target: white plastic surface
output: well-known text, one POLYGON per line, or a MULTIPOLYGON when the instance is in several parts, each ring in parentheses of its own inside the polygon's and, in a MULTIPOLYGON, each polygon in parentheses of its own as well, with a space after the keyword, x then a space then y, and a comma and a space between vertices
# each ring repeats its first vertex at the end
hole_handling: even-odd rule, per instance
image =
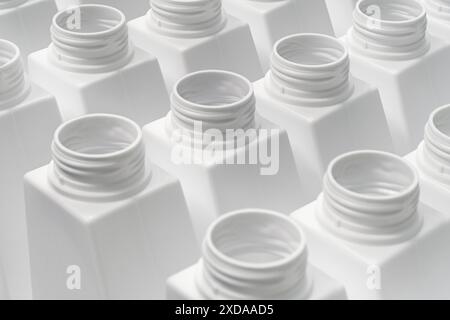
POLYGON ((199 300, 203 299, 218 300, 231 299, 235 300, 272 299, 280 300, 327 299, 346 299, 345 289, 340 284, 317 269, 309 265, 307 247, 305 237, 299 228, 292 220, 281 214, 273 212, 254 209, 248 209, 227 214, 216 221, 209 229, 203 244, 203 255, 201 260, 195 265, 168 279, 167 298, 175 299, 199 300))
POLYGON ((181 2, 174 0, 153 0, 151 10, 145 15, 129 22, 130 36, 135 44, 158 58, 167 84, 167 88, 171 91, 175 83, 183 76, 196 71, 208 69, 221 69, 238 73, 253 81, 261 78, 263 74, 249 26, 245 23, 223 12, 220 0, 205 1, 201 0, 190 0, 181 2))
POLYGON ((97 114, 76 119, 62 125, 56 132, 52 146, 53 160, 50 164, 28 173, 25 180, 28 226, 32 272, 33 294, 36 299, 162 299, 165 293, 165 281, 168 276, 194 262, 198 257, 198 250, 183 194, 179 182, 146 159, 140 128, 128 119, 117 116, 97 114))
POLYGON ((21 50, 24 61, 29 54, 37 50, 42 49, 48 46, 50 42, 50 35, 48 31, 53 17, 57 10, 57 8, 54 0, 2 0, 0 3, 0 39, 5 39, 15 43, 21 50))
POLYGON ((264 78, 254 84, 258 111, 264 117, 272 121, 287 131, 300 175, 308 184, 306 197, 312 202, 321 191, 323 176, 330 161, 344 152, 361 149, 372 149, 393 151, 392 142, 378 91, 364 82, 353 77, 349 72, 349 60, 347 50, 337 39, 328 36, 316 34, 299 34, 289 36, 278 41, 273 52, 271 69, 264 78))
POLYGON ((328 8, 329 13, 332 23, 335 34, 335 36, 339 37, 345 35, 352 26, 352 15, 355 7, 359 0, 325 0, 328 8))
POLYGON ((450 239, 450 221, 448 213, 436 211, 419 201, 419 180, 416 171, 401 158, 393 155, 371 151, 362 151, 344 155, 336 159, 330 166, 325 179, 324 193, 317 200, 294 213, 292 217, 302 226, 308 240, 311 263, 317 266, 345 285, 350 299, 448 299, 450 295, 449 275, 450 261, 446 244, 450 239))
POLYGON ((203 71, 186 76, 178 82, 172 94, 172 111, 164 118, 145 126, 143 130, 148 152, 157 164, 179 179, 183 188, 191 214, 191 218, 199 241, 203 238, 209 224, 222 214, 242 208, 253 207, 275 210, 288 214, 307 202, 303 192, 308 188, 307 181, 303 182, 298 175, 286 132, 278 128, 268 121, 255 114, 254 98, 251 83, 243 77, 224 71, 203 71), (227 128, 238 135, 237 144, 226 135, 227 128), (200 139, 195 139, 200 134, 200 139))
POLYGON ((326 5, 324 0, 223 0, 223 6, 228 13, 249 24, 262 65, 265 72, 270 68, 270 58, 275 42, 286 36, 297 33, 307 33, 312 32, 333 35, 333 30, 326 5))
POLYGON ((49 146, 54 131, 61 122, 61 117, 54 97, 33 83, 30 83, 24 72, 19 49, 10 42, 0 40, 0 148, 1 152, 0 161, 0 264, 4 274, 0 276, 5 287, 3 291, 6 296, 12 299, 31 299, 31 289, 25 211, 25 205, 23 199, 23 175, 28 171, 43 165, 50 160, 49 146))
POLYGON ((123 14, 115 8, 99 5, 84 5, 79 7, 81 17, 89 22, 82 23, 80 28, 71 25, 72 13, 64 11, 58 13, 52 26, 53 42, 49 48, 33 53, 29 58, 29 66, 31 77, 57 98, 64 120, 69 120, 90 113, 111 113, 125 116, 142 125, 161 117, 168 111, 168 97, 158 62, 155 57, 133 46, 128 40, 128 31, 123 14), (103 22, 105 18, 108 22, 105 26, 103 22))

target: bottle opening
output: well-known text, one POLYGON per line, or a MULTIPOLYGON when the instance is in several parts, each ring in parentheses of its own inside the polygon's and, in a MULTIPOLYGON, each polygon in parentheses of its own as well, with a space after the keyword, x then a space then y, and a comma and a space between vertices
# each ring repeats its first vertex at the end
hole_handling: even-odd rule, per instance
POLYGON ((138 125, 124 117, 107 114, 92 114, 69 121, 61 125, 55 133, 52 149, 53 161, 50 166, 49 175, 50 180, 56 189, 69 196, 84 199, 109 200, 115 200, 131 196, 140 191, 148 184, 150 173, 146 166, 145 149, 142 138, 142 134, 138 125))
POLYGON ((60 144, 61 147, 72 153, 76 153, 81 155, 92 156, 98 155, 103 156, 111 155, 120 152, 124 152, 128 149, 139 143, 141 139, 141 132, 139 127, 133 122, 121 117, 95 115, 93 116, 76 119, 67 123, 66 125, 62 126, 55 136, 55 143, 60 144))
POLYGON ((0 68, 4 68, 11 64, 12 64, 16 61, 20 60, 20 52, 17 46, 10 42, 5 40, 0 40, 0 68))
POLYGON ((252 92, 251 84, 245 79, 234 74, 222 72, 203 72, 189 76, 180 81, 176 87, 177 94, 183 99, 190 103, 205 106, 225 106, 237 103, 246 99, 252 92))
POLYGON ((255 115, 255 100, 252 85, 247 79, 237 74, 225 71, 208 70, 193 73, 184 77, 176 84, 173 92, 171 101, 172 119, 177 127, 187 129, 193 131, 196 125, 201 124, 202 129, 217 129, 223 131, 230 129, 245 129, 253 127, 255 115))
POLYGON ((331 175, 337 186, 345 192, 349 192, 362 197, 373 197, 380 198, 398 196, 409 191, 416 186, 417 182, 416 174, 410 166, 406 165, 404 161, 392 155, 383 153, 353 153, 340 158, 331 165, 331 175))
POLYGON ((97 5, 82 5, 82 6, 70 8, 62 11, 57 14, 54 19, 54 24, 62 30, 68 32, 83 34, 94 34, 111 32, 118 28, 126 23, 125 15, 120 11, 112 7, 97 5))
POLYGON ((375 20, 391 22, 403 22, 412 21, 424 15, 425 13, 424 7, 414 1, 404 0, 366 0, 364 1, 360 1, 357 7, 360 12, 368 17, 375 20))
POLYGON ((304 235, 298 226, 287 217, 279 213, 257 209, 248 209, 227 214, 216 221, 208 230, 203 247, 203 256, 198 269, 199 273, 196 282, 200 291, 206 298, 215 299, 303 299, 310 294, 311 282, 307 274, 307 250, 304 235))
POLYGON ((432 123, 439 132, 444 136, 450 139, 450 105, 439 109, 432 115, 432 123))
POLYGON ((264 265, 281 263, 286 260, 293 259, 304 250, 304 240, 302 234, 299 229, 294 223, 283 217, 275 214, 256 212, 256 211, 231 215, 221 220, 213 226, 209 234, 209 240, 213 250, 226 259, 237 264, 244 264, 259 267, 264 265))
POLYGON ((324 36, 302 34, 289 37, 282 41, 278 42, 275 48, 275 53, 277 54, 283 59, 290 63, 311 66, 326 65, 340 61, 347 57, 347 52, 344 46, 334 39, 324 36))

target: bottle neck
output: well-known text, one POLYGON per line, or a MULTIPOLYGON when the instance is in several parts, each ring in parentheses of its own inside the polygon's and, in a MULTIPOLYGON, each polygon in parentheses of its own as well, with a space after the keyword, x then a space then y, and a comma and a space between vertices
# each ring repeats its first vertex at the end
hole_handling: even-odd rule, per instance
POLYGON ((147 20, 149 27, 161 34, 177 38, 196 38, 209 36, 218 32, 225 26, 226 21, 226 17, 223 12, 221 0, 152 0, 150 9, 147 20))
POLYGON ((106 72, 116 70, 127 64, 131 59, 133 52, 129 42, 127 25, 125 17, 122 12, 114 8, 100 5, 82 5, 58 12, 52 21, 51 32, 52 43, 50 47, 50 60, 61 68, 72 71, 89 73, 106 72))
POLYGON ((343 102, 353 93, 353 86, 348 75, 350 66, 348 53, 344 46, 336 39, 328 36, 316 34, 300 34, 286 37, 276 43, 271 60, 271 68, 266 78, 266 87, 269 93, 278 99, 292 104, 306 106, 328 106, 343 102))
POLYGON ((429 49, 429 44, 427 36, 427 17, 424 7, 418 2, 414 0, 361 0, 356 7, 353 16, 353 27, 350 31, 349 36, 349 41, 351 49, 365 56, 372 58, 390 60, 403 60, 412 59, 424 55, 429 49))
POLYGON ((0 109, 3 109, 15 106, 26 98, 30 91, 30 85, 26 78, 21 57, 20 52, 17 46, 10 42, 5 40, 0 40, 0 109))
POLYGON ((288 218, 278 213, 257 210, 249 210, 228 214, 214 223, 207 234, 203 247, 203 257, 197 268, 196 283, 198 288, 203 296, 208 299, 231 299, 235 300, 248 299, 307 299, 311 290, 311 283, 307 273, 307 251, 303 234, 297 225, 288 218))
POLYGON ((419 148, 417 154, 418 165, 422 172, 427 174, 434 179, 450 187, 450 105, 447 105, 436 110, 430 117, 425 129, 425 136, 424 141, 419 148))
POLYGON ((241 76, 227 71, 202 71, 191 74, 183 78, 176 84, 171 97, 171 106, 170 123, 173 128, 193 133, 203 133, 195 131, 200 123, 203 132, 210 129, 218 130, 224 133, 228 130, 234 130, 241 129, 246 130, 255 126, 255 100, 252 85, 248 80, 241 76))
POLYGON ((379 152, 361 151, 343 155, 332 162, 325 176, 323 192, 318 202, 318 218, 322 225, 335 235, 351 242, 378 245, 397 243, 408 240, 416 234, 421 227, 422 221, 417 211, 420 191, 417 173, 401 158, 390 154, 379 152))
POLYGON ((4 9, 8 9, 11 8, 16 7, 28 1, 26 0, 0 0, 0 10, 4 9))
POLYGON ((450 0, 424 0, 424 5, 428 14, 429 18, 438 20, 439 21, 446 23, 450 23, 450 0))
POLYGON ((95 114, 82 117, 65 123, 57 129, 52 146, 52 161, 49 172, 49 178, 53 186, 62 193, 70 197, 100 201, 117 200, 135 195, 148 185, 150 173, 146 165, 145 150, 140 129, 138 125, 128 119, 118 116, 102 114, 95 114))

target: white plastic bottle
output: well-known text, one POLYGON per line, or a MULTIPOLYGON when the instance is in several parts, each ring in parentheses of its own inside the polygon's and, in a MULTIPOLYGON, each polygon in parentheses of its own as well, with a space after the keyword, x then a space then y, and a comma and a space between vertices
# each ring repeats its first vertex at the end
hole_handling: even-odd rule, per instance
POLYGON ((4 273, 3 277, 6 295, 12 299, 31 299, 31 289, 25 211, 23 196, 23 175, 28 171, 43 165, 50 160, 50 152, 48 146, 52 139, 53 132, 62 121, 55 98, 30 81, 24 71, 20 52, 17 46, 7 40, 0 40, 0 148, 1 152, 0 161, 0 262, 4 273))
POLYGON ((356 5, 359 0, 325 0, 328 8, 329 13, 332 23, 335 34, 338 37, 345 35, 352 26, 352 14, 356 5))
POLYGON ((56 0, 59 10, 66 10, 72 7, 80 5, 89 4, 94 4, 107 5, 112 6, 118 9, 124 13, 128 20, 136 18, 140 16, 149 10, 150 6, 150 0, 56 0))
POLYGON ((51 24, 52 18, 57 11, 57 8, 54 0, 0 0, 0 39, 6 39, 16 44, 20 49, 25 60, 30 53, 47 47, 51 40, 48 30, 51 24))
POLYGON ((102 114, 92 114, 66 122, 56 131, 52 145, 53 161, 48 165, 28 173, 25 178, 27 216, 34 299, 162 299, 165 294, 165 282, 168 276, 190 264, 198 258, 198 249, 185 201, 179 182, 147 159, 141 131, 138 125, 124 117, 102 114))
POLYGON ((450 42, 450 0, 422 0, 428 15, 428 29, 430 33, 447 41, 450 42))
POLYGON ((342 285, 318 269, 309 264, 306 240, 300 228, 290 219, 284 215, 278 213, 256 209, 248 209, 227 214, 220 218, 210 227, 203 243, 203 254, 201 259, 198 263, 171 277, 167 283, 167 295, 168 299, 189 300, 200 300, 204 299, 215 300, 265 300, 269 299, 290 300, 317 300, 346 299, 345 289, 342 285))
POLYGON ((340 156, 331 163, 324 179, 323 192, 317 200, 294 213, 293 218, 299 222, 306 234, 310 251, 310 262, 344 284, 350 299, 450 299, 450 258, 448 252, 448 244, 450 240, 450 220, 447 212, 438 212, 419 200, 420 194, 418 174, 406 160, 392 154, 374 151, 359 151, 340 156))
POLYGON ((155 57, 135 47, 129 40, 125 16, 115 8, 99 5, 84 5, 68 10, 59 12, 54 18, 51 29, 52 43, 48 48, 31 54, 29 58, 29 65, 31 77, 54 95, 58 100, 64 120, 68 120, 90 113, 110 113, 125 116, 142 125, 162 116, 167 112, 168 97, 158 62, 155 57))
POLYGON ((275 45, 271 61, 271 68, 265 77, 254 84, 258 111, 262 115, 287 131, 300 175, 308 183, 307 196, 310 201, 314 200, 320 192, 322 185, 322 179, 328 165, 336 156, 346 152, 361 149, 371 149, 393 151, 393 145, 381 102, 377 89, 354 77, 349 73, 350 63, 348 53, 344 45, 337 39, 329 36, 316 34, 295 34, 279 40, 275 45))
POLYGON ((414 150, 422 139, 422 131, 431 112, 438 106, 447 103, 450 99, 450 92, 447 87, 450 80, 450 47, 447 41, 427 33, 427 18, 425 10, 421 3, 415 0, 361 0, 356 7, 353 17, 353 25, 346 38, 349 48, 352 74, 357 77, 375 86, 379 89, 386 115, 393 139, 396 153, 404 155, 414 150))
POLYGON ((136 45, 156 56, 160 63, 169 91, 171 91, 173 86, 182 76, 196 71, 208 69, 221 69, 233 72, 239 73, 253 81, 261 78, 263 74, 253 39, 248 25, 225 13, 222 8, 222 0, 212 0, 208 1, 202 0, 152 0, 151 9, 146 15, 129 22, 130 36, 136 45))
POLYGON ((156 163, 179 179, 184 191, 198 239, 202 240, 209 224, 222 214, 243 208, 256 207, 279 211, 288 214, 307 202, 304 196, 308 183, 299 177, 286 132, 280 129, 267 120, 260 117, 255 110, 255 100, 251 83, 240 75, 224 71, 199 71, 184 77, 175 85, 171 99, 171 112, 164 118, 149 124, 143 129, 148 151, 156 163))
POLYGON ((223 5, 227 13, 249 24, 262 65, 265 72, 270 68, 270 58, 274 44, 280 39, 291 34, 312 32, 330 35, 334 35, 327 8, 324 0, 250 0, 223 0, 223 5))
POLYGON ((421 197, 423 202, 439 211, 450 214, 450 105, 446 105, 434 111, 431 115, 425 129, 424 141, 419 145, 418 149, 406 157, 408 158, 419 171, 420 175, 422 192, 421 197))

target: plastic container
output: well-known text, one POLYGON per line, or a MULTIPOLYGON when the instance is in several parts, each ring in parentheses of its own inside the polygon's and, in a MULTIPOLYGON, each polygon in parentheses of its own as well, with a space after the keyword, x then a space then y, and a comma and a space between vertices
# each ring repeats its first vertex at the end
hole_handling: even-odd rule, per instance
POLYGON ((427 19, 425 10, 421 3, 414 0, 363 0, 358 3, 354 13, 354 24, 346 38, 350 49, 351 71, 353 75, 375 86, 379 89, 396 151, 399 155, 404 155, 414 150, 422 139, 422 132, 430 113, 438 106, 447 103, 450 99, 450 92, 447 85, 450 81, 450 49, 448 42, 427 33, 427 19), (379 19, 372 14, 374 7, 378 8, 379 19))
POLYGON ((325 0, 327 5, 332 24, 334 30, 335 36, 340 37, 346 34, 352 25, 352 14, 358 1, 359 0, 325 0))
POLYGON ((421 0, 427 12, 428 18, 428 29, 430 33, 447 41, 450 42, 450 1, 446 0, 421 0))
POLYGON ((334 35, 330 19, 325 2, 325 0, 251 0, 223 0, 223 5, 227 13, 249 24, 262 65, 265 72, 270 68, 270 57, 275 43, 280 39, 291 34, 311 32, 334 35))
POLYGON ((201 260, 195 265, 169 278, 167 293, 169 299, 186 300, 199 300, 203 299, 218 300, 265 300, 270 299, 297 300, 312 299, 317 300, 346 299, 346 294, 343 286, 318 269, 309 264, 305 237, 299 227, 290 219, 282 214, 255 209, 251 209, 227 214, 219 219, 210 227, 203 244, 203 255, 201 260))
POLYGON ((52 139, 53 132, 61 122, 61 118, 56 101, 52 96, 36 85, 30 82, 24 72, 20 51, 17 46, 7 40, 0 40, 0 178, 0 258, 4 274, 5 290, 8 297, 12 299, 31 299, 31 289, 25 211, 23 197, 23 175, 28 171, 38 167, 49 161, 50 157, 48 146, 52 139))
POLYGON ((424 140, 419 146, 417 150, 406 157, 418 170, 420 174, 421 186, 421 197, 423 202, 441 212, 450 214, 450 105, 439 108, 432 113, 426 126, 424 140))
POLYGON ((81 117, 65 123, 56 131, 52 145, 53 161, 48 165, 28 173, 25 178, 27 215, 34 299, 162 299, 165 294, 165 282, 168 276, 190 264, 198 258, 198 250, 183 194, 178 181, 147 160, 140 128, 137 124, 120 116, 100 114, 81 117))
POLYGON ((88 0, 56 0, 59 10, 64 10, 69 9, 74 6, 82 5, 87 4, 94 4, 107 5, 112 6, 120 10, 124 13, 128 20, 136 18, 140 16, 146 12, 150 9, 150 0, 88 0))
POLYGON ((307 202, 304 196, 304 188, 310 187, 298 175, 286 132, 256 114, 255 109, 255 101, 251 83, 242 76, 230 72, 210 70, 197 72, 186 76, 177 83, 172 94, 171 111, 167 117, 156 121, 144 127, 143 131, 148 151, 155 163, 179 179, 185 194, 198 240, 202 240, 209 225, 222 214, 244 208, 255 207, 279 211, 288 214, 307 202))
POLYGON ((345 285, 349 299, 450 299, 450 261, 447 244, 450 239, 450 220, 447 213, 436 211, 419 200, 420 194, 418 174, 406 160, 392 154, 373 151, 360 151, 342 155, 332 162, 325 176, 323 192, 316 201, 299 210, 293 214, 293 218, 302 226, 308 240, 311 263, 345 285))
POLYGON ((339 40, 325 35, 313 34, 295 34, 279 40, 275 46, 271 61, 271 69, 264 78, 254 84, 257 107, 259 113, 287 131, 300 175, 308 183, 307 194, 308 200, 313 201, 321 191, 323 176, 329 163, 337 156, 346 152, 361 149, 372 149, 393 151, 393 145, 378 91, 364 82, 351 76, 349 72, 349 59, 347 50, 339 40))
POLYGON ((77 24, 72 10, 59 12, 54 18, 51 30, 53 41, 49 48, 31 54, 29 58, 29 65, 31 77, 49 91, 54 94, 58 101, 64 120, 69 120, 90 113, 110 113, 125 116, 142 125, 160 117, 167 113, 169 102, 161 72, 156 58, 133 46, 128 40, 128 31, 124 15, 118 10, 111 7, 99 5, 83 5, 73 10, 78 10, 83 23, 77 24))
POLYGON ((202 0, 152 0, 151 10, 145 15, 129 22, 130 36, 136 45, 156 56, 160 62, 169 92, 178 80, 185 75, 196 71, 208 69, 221 69, 233 72, 239 73, 253 81, 261 78, 263 74, 249 26, 245 23, 223 12, 221 0, 206 1, 202 0))
POLYGON ((57 8, 54 0, 0 0, 0 39, 6 39, 16 44, 20 49, 25 62, 27 57, 30 53, 47 47, 51 41, 48 29, 51 24, 52 18, 57 11, 57 8))

